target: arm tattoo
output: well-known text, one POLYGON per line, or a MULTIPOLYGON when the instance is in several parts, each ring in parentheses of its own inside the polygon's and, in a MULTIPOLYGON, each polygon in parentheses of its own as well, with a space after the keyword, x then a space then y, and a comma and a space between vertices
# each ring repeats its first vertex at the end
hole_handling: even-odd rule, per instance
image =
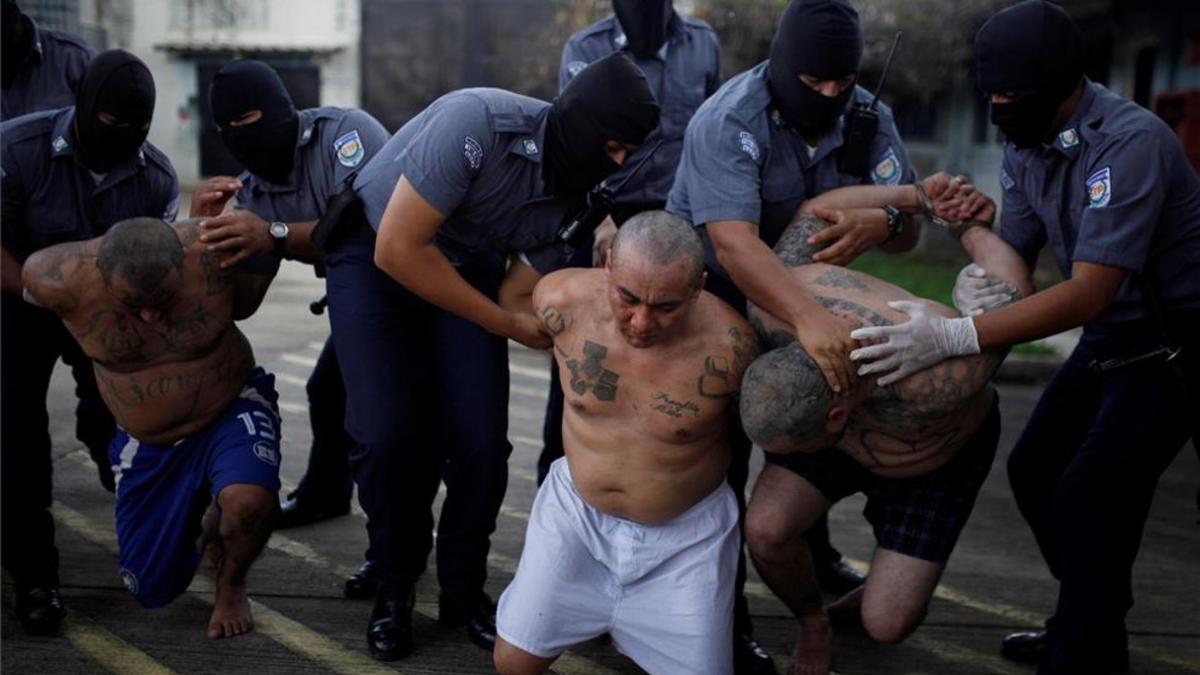
POLYGON ((826 247, 809 244, 807 238, 827 227, 831 224, 810 213, 799 213, 788 226, 775 246, 774 251, 787 267, 794 267, 811 263, 813 255, 826 247))
POLYGON ((619 374, 603 367, 603 360, 607 354, 607 347, 586 339, 583 347, 584 357, 581 363, 578 359, 567 359, 566 365, 571 374, 570 386, 577 395, 584 396, 589 390, 599 400, 607 402, 615 401, 617 396, 619 374))
POLYGON ((699 376, 697 385, 699 393, 703 397, 713 399, 721 399, 726 398, 736 393, 736 388, 731 392, 730 383, 730 368, 728 360, 724 356, 710 355, 705 358, 704 372, 699 376))
POLYGON ((571 321, 570 315, 562 312, 554 306, 548 305, 541 308, 538 312, 538 316, 542 325, 553 339, 565 332, 570 325, 571 321))
POLYGON ((233 272, 219 268, 219 260, 215 254, 206 251, 199 254, 199 258, 206 284, 206 295, 211 296, 224 292, 234 285, 233 272))

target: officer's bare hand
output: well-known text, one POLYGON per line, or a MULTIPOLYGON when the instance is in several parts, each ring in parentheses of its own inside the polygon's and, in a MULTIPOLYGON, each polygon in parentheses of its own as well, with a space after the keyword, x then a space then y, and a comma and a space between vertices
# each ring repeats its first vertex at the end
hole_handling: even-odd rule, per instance
POLYGON ((811 246, 827 246, 813 255, 813 261, 817 262, 844 266, 852 261, 863 252, 883 242, 887 238, 888 232, 886 220, 882 211, 878 209, 828 209, 820 207, 813 207, 813 214, 834 224, 807 238, 811 246))
POLYGON ((229 213, 206 219, 200 223, 201 236, 200 241, 206 245, 208 251, 218 254, 220 258, 220 268, 230 268, 252 257, 273 254, 274 242, 269 232, 268 223, 250 211, 244 210, 236 210, 229 213))
POLYGON ((239 179, 228 176, 214 176, 200 183, 194 191, 189 212, 189 217, 211 217, 220 215, 229 199, 235 195, 243 186, 239 179))
POLYGON ((617 227, 611 216, 607 216, 597 228, 594 233, 593 256, 593 267, 600 268, 605 266, 613 241, 617 232, 617 227))
POLYGON ((504 336, 533 349, 543 350, 551 348, 553 344, 551 336, 543 330, 539 321, 534 315, 522 312, 509 312, 508 329, 504 336))
POLYGON ((823 311, 814 311, 792 327, 797 338, 803 348, 815 361, 831 389, 838 395, 847 394, 857 379, 856 368, 848 356, 856 344, 850 337, 851 325, 823 311))

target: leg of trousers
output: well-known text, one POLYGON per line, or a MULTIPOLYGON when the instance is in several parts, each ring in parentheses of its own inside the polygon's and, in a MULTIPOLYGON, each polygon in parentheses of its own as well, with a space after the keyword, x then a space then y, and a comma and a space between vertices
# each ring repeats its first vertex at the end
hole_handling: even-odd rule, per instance
POLYGON ((52 498, 52 448, 46 404, 47 391, 55 363, 59 357, 64 330, 59 320, 48 311, 31 306, 15 296, 3 294, 0 321, 0 378, 2 385, 0 396, 0 441, 2 516, 1 524, 3 561, 19 588, 58 583, 58 552, 54 543, 54 525, 49 509, 52 498))
POLYGON ((346 404, 346 392, 332 337, 326 340, 306 385, 312 436, 312 442, 307 469, 294 494, 301 501, 335 510, 348 504, 351 497, 353 484, 349 468, 349 457, 355 445, 345 426, 346 404))

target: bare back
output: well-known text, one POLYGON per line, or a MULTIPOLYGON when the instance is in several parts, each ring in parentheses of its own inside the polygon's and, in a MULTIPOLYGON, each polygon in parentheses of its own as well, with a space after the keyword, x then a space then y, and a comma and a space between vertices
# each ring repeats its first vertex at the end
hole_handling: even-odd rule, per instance
POLYGON ((100 239, 54 247, 38 254, 45 256, 35 263, 46 283, 32 294, 52 300, 47 306, 57 312, 93 363, 99 392, 118 422, 134 439, 151 444, 168 444, 203 429, 238 395, 254 366, 254 356, 247 340, 234 324, 238 272, 219 269, 215 258, 199 243, 196 223, 173 224, 184 248, 182 287, 160 321, 148 323, 136 311, 126 307, 108 290, 96 262, 100 239))
POLYGON ((554 339, 554 351, 565 396, 563 431, 565 454, 578 490, 590 505, 609 514, 646 524, 662 523, 676 517, 711 493, 725 478, 730 459, 729 431, 742 373, 758 351, 750 326, 734 311, 709 293, 702 293, 691 310, 683 334, 667 344, 638 349, 628 345, 616 327, 606 296, 606 278, 603 270, 564 270, 545 277, 535 293, 535 310, 554 339))

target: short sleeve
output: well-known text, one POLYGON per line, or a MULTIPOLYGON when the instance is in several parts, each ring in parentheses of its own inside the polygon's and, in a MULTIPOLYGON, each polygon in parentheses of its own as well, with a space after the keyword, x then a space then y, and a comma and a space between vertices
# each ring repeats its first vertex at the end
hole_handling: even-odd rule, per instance
POLYGON ((674 190, 685 190, 692 223, 697 226, 720 220, 740 220, 758 224, 761 213, 761 169, 765 152, 748 126, 728 114, 705 114, 701 112, 696 115, 688 125, 674 190))
POLYGON ((1002 195, 999 236, 1012 246, 1031 267, 1035 264, 1039 252, 1046 242, 1047 236, 1043 224, 1030 205, 1021 183, 1021 174, 1017 169, 1017 164, 1010 149, 1006 149, 1002 165, 1000 178, 1002 195))
POLYGON ((447 217, 457 208, 467 193, 483 161, 484 153, 489 149, 492 133, 489 126, 487 111, 482 101, 473 96, 467 95, 446 102, 440 110, 428 111, 424 125, 414 135, 399 158, 402 174, 422 198, 447 217))
POLYGON ((869 182, 878 185, 896 185, 916 182, 916 173, 891 114, 880 116, 880 123, 871 148, 869 182))
POLYGON ((1127 135, 1101 146, 1085 167, 1083 188, 1085 201, 1072 260, 1089 262, 1138 271, 1144 266, 1160 217, 1165 198, 1165 186, 1169 183, 1160 142, 1151 132, 1141 132, 1127 135))

